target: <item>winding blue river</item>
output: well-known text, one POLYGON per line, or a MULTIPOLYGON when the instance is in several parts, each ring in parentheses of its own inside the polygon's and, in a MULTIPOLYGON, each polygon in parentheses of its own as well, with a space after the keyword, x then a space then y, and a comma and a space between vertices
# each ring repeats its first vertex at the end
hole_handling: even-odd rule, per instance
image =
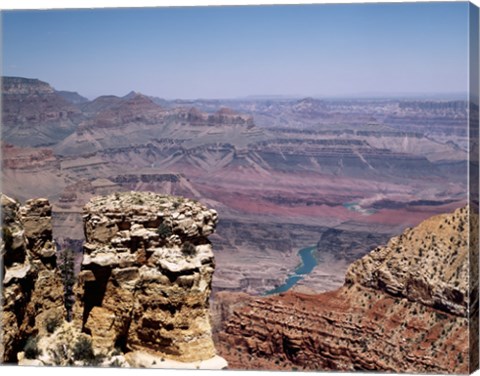
POLYGON ((314 253, 318 247, 314 246, 309 246, 311 247, 302 248, 298 253, 301 259, 301 263, 295 270, 287 279, 285 283, 271 290, 266 292, 265 295, 277 294, 280 293, 285 292, 295 285, 299 281, 311 272, 318 263, 317 259, 315 258, 314 253))

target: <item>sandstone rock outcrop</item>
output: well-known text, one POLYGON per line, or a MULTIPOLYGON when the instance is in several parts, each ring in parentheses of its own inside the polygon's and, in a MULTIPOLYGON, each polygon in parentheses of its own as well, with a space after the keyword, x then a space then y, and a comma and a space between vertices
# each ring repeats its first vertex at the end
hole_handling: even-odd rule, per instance
POLYGON ((0 346, 0 360, 4 362, 15 362, 17 352, 21 350, 27 338, 45 332, 48 321, 55 320, 63 320, 65 315, 63 286, 61 278, 56 266, 55 246, 52 239, 51 207, 47 199, 35 199, 27 201, 24 206, 3 194, 1 198, 2 212, 2 231, 1 254, 3 263, 2 298, 2 335, 0 346))
POLYGON ((407 229, 402 235, 392 238, 386 246, 378 247, 361 259, 351 265, 346 275, 346 282, 350 284, 356 283, 368 287, 384 291, 394 296, 402 297, 460 316, 466 316, 468 304, 468 275, 469 271, 468 256, 469 211, 468 207, 462 207, 453 213, 433 217, 423 222, 413 229, 407 229))
POLYGON ((214 231, 217 221, 217 213, 196 202, 178 197, 164 196, 151 193, 129 192, 94 198, 84 207, 84 229, 85 233, 84 256, 75 292, 74 323, 76 327, 92 336, 94 348, 105 351, 121 348, 124 352, 142 351, 185 362, 192 362, 209 359, 215 356, 208 309, 214 263, 212 248, 207 238, 214 231))
POLYGON ((307 295, 293 292, 264 298, 251 297, 246 306, 234 310, 222 333, 218 334, 220 354, 228 360, 230 368, 245 369, 286 369, 323 370, 451 373, 467 373, 469 369, 468 312, 467 274, 469 267, 467 234, 469 210, 467 206, 450 214, 435 216, 392 240, 384 247, 380 247, 353 264, 347 272, 345 285, 336 291, 315 295, 307 295))

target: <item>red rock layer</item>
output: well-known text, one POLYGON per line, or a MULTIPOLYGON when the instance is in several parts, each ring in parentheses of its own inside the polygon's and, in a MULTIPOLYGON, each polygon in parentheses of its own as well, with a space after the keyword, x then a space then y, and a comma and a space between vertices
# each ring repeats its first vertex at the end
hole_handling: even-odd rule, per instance
POLYGON ((348 370, 386 371, 391 372, 465 373, 469 371, 468 288, 467 273, 470 267, 467 230, 469 222, 474 226, 478 223, 467 206, 452 213, 435 216, 391 239, 385 246, 377 248, 350 266, 344 286, 335 291, 316 295, 292 293, 264 298, 251 298, 247 305, 234 310, 218 336, 222 355, 232 368, 263 369, 348 370))
POLYGON ((293 293, 265 298, 253 298, 247 306, 234 312, 224 331, 219 334, 217 347, 232 369, 337 370, 348 371, 356 370, 398 372, 461 373, 468 372, 468 319, 442 312, 405 299, 395 298, 387 294, 353 284, 333 292, 317 295, 306 295, 293 293))

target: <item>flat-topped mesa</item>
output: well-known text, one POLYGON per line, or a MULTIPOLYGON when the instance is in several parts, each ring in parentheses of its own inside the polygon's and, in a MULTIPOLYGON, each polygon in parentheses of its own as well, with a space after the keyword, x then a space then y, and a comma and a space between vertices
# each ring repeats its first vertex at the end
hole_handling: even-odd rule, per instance
POLYGON ((214 113, 209 113, 203 112, 194 107, 189 109, 185 108, 175 109, 173 111, 181 121, 187 121, 190 125, 197 126, 219 126, 223 125, 228 126, 238 126, 253 127, 254 125, 253 117, 249 115, 241 114, 227 108, 222 108, 218 111, 214 113))
POLYGON ((469 211, 468 206, 456 210, 452 213, 435 216, 423 222, 413 229, 407 229, 402 235, 392 238, 386 246, 377 248, 361 259, 352 264, 346 274, 346 284, 355 283, 380 290, 395 296, 403 297, 459 316, 466 317, 468 304, 468 250, 469 211))
POLYGON ((77 124, 83 117, 79 108, 63 98, 48 84, 39 80, 14 77, 4 77, 2 81, 2 137, 3 141, 19 146, 42 146, 51 145, 70 135, 75 129, 77 124))
POLYGON ((185 362, 194 362, 209 359, 215 356, 215 348, 212 340, 209 313, 209 299, 214 268, 214 258, 211 245, 207 238, 215 229, 217 222, 217 213, 196 202, 178 197, 164 196, 147 192, 129 192, 94 198, 84 207, 84 229, 85 233, 84 256, 75 295, 74 318, 75 325, 92 336, 94 347, 104 352, 120 347, 124 351, 143 351, 185 362))
POLYGON ((47 83, 37 79, 33 79, 18 77, 3 77, 2 84, 2 90, 4 94, 20 94, 24 95, 33 94, 50 94, 54 93, 54 89, 47 83))

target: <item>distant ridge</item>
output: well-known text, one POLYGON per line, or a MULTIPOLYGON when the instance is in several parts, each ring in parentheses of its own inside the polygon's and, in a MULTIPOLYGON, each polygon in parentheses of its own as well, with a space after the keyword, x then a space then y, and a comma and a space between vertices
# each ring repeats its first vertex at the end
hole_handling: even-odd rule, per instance
POLYGON ((67 91, 56 91, 56 93, 69 102, 73 104, 82 104, 90 101, 88 98, 84 97, 77 92, 67 91))

